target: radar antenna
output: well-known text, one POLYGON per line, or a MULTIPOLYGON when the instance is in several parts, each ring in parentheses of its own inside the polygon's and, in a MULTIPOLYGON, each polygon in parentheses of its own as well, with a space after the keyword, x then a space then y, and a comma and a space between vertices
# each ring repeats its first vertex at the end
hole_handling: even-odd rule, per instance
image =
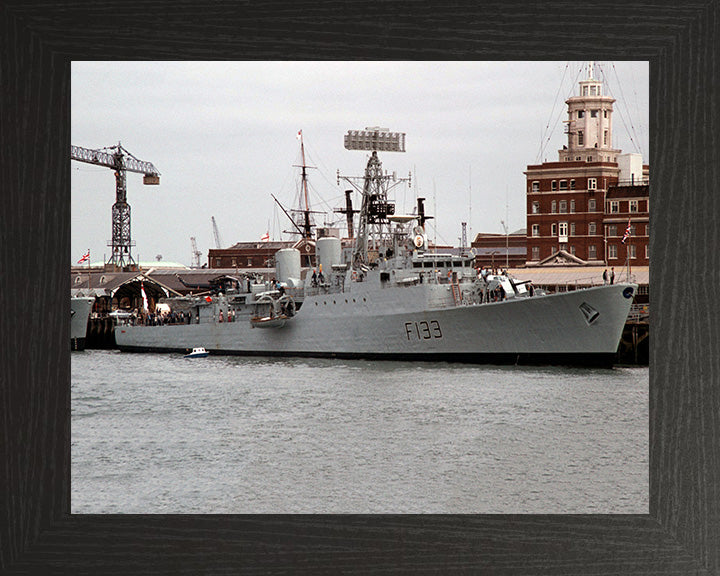
POLYGON ((410 182, 410 177, 398 179, 395 174, 384 173, 377 152, 386 151, 405 152, 405 133, 391 132, 386 128, 372 127, 361 131, 351 130, 344 136, 344 147, 349 150, 372 150, 363 177, 354 177, 338 176, 349 183, 361 193, 362 199, 358 226, 353 253, 353 266, 366 265, 370 263, 368 255, 369 245, 371 238, 376 249, 384 235, 390 233, 390 223, 387 217, 395 214, 395 204, 388 202, 388 191, 400 182, 410 182), (362 180, 362 189, 352 180, 362 180))

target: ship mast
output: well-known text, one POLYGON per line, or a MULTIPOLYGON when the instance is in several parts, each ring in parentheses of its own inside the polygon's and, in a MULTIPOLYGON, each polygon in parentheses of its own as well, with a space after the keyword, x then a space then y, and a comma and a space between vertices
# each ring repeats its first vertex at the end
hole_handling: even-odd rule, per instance
POLYGON ((399 182, 410 181, 410 177, 398 179, 395 174, 384 174, 377 152, 381 151, 405 152, 405 133, 390 132, 385 128, 374 127, 359 131, 348 131, 344 139, 345 148, 349 150, 368 150, 372 151, 365 170, 362 189, 351 180, 360 178, 337 175, 351 184, 361 193, 362 197, 358 228, 355 240, 352 264, 356 266, 369 264, 368 250, 371 239, 376 249, 384 234, 390 232, 387 216, 393 216, 395 207, 393 203, 388 202, 388 190, 399 182))
POLYGON ((302 130, 300 130, 297 136, 300 141, 301 147, 301 152, 302 164, 296 167, 301 168, 301 188, 300 193, 302 196, 299 200, 300 206, 300 210, 293 210, 293 212, 302 214, 302 222, 299 224, 293 221, 297 228, 301 229, 301 234, 303 238, 312 238, 312 229, 314 225, 311 221, 311 212, 309 204, 308 180, 307 171, 308 167, 306 163, 302 130))
POLYGON ((302 187, 304 194, 304 221, 303 225, 304 235, 305 238, 311 238, 312 236, 310 220, 310 214, 308 192, 307 166, 305 160, 304 143, 302 137, 302 130, 300 130, 299 134, 301 145, 302 167, 302 172, 301 176, 302 180, 302 187))

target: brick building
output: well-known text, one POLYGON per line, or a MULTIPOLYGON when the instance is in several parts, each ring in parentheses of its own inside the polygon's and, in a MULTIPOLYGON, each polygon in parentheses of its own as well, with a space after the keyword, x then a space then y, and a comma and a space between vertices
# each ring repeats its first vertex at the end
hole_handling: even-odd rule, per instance
POLYGON ((612 119, 614 98, 604 95, 602 82, 594 79, 591 74, 588 78, 579 82, 579 95, 567 99, 567 128, 568 142, 559 152, 558 161, 527 166, 527 266, 536 266, 558 254, 570 254, 578 264, 624 266, 628 254, 632 265, 648 265, 649 167, 643 164, 640 154, 622 154, 621 150, 612 147, 612 119), (621 243, 630 218, 632 234, 629 242, 621 243))
POLYGON ((472 242, 471 247, 475 255, 476 266, 495 268, 516 268, 524 265, 527 259, 527 237, 525 228, 506 235, 494 233, 478 233, 472 242))
POLYGON ((229 248, 219 249, 210 249, 208 255, 209 268, 228 269, 261 269, 275 266, 274 256, 277 251, 282 249, 295 248, 301 252, 301 267, 314 267, 315 257, 315 240, 304 238, 298 241, 280 242, 273 241, 245 242, 239 242, 229 248))
POLYGON ((604 226, 606 242, 606 260, 609 266, 622 266, 629 257, 631 266, 649 266, 649 183, 645 180, 638 182, 620 182, 610 186, 606 194, 604 226), (630 237, 622 244, 622 239, 628 224, 630 228, 630 237))

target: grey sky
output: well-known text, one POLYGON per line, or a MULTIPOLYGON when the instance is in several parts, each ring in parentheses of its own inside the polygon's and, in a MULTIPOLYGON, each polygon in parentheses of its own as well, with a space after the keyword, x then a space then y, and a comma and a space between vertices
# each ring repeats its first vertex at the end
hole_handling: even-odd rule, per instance
MULTIPOLYGON (((581 70, 584 62, 72 62, 72 144, 91 149, 121 144, 136 157, 153 163, 161 173, 160 186, 143 186, 141 174, 128 173, 127 193, 132 212, 132 239, 137 243, 133 256, 147 262, 162 254, 162 260, 191 264, 190 236, 194 236, 206 262, 208 248, 215 248, 210 217, 216 219, 224 245, 259 239, 267 229, 275 240, 292 227, 271 198, 272 193, 288 208, 296 207, 299 154, 298 130, 303 131, 310 180, 312 209, 330 212, 342 204, 346 182, 337 183, 336 173, 362 176, 368 154, 343 149, 343 136, 348 130, 379 126, 406 133, 406 153, 380 153, 384 169, 404 177, 413 172, 412 188, 396 187, 397 212, 412 212, 416 196, 426 197, 426 211, 436 216, 428 235, 440 244, 458 245, 462 221, 468 222, 468 232, 502 232, 501 220, 507 220, 510 231, 525 227, 525 170, 528 164, 556 160, 564 142, 565 98, 577 93, 577 81, 587 73, 581 70)), ((115 200, 115 181, 110 169, 72 161, 72 263, 90 248, 93 263, 108 258, 111 233, 111 207, 115 200)), ((615 97, 614 146, 626 152, 639 152, 649 162, 649 71, 648 62, 603 62, 596 77, 606 80, 606 91, 615 97)))

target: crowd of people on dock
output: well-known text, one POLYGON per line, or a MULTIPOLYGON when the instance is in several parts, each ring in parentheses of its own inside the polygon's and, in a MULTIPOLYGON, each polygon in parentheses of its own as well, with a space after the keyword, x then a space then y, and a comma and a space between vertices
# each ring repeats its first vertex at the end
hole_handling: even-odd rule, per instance
POLYGON ((135 308, 130 315, 129 322, 132 325, 156 326, 176 324, 190 324, 192 321, 192 313, 183 311, 175 311, 165 312, 157 309, 150 312, 139 311, 135 308))

